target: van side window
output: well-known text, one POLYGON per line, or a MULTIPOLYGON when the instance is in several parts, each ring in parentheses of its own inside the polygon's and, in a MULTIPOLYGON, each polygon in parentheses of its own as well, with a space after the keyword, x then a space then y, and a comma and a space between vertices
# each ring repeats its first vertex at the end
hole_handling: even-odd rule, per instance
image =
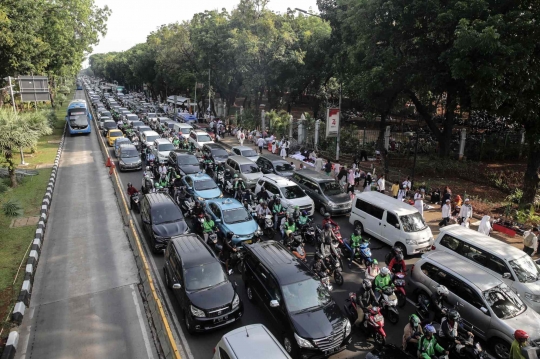
POLYGON ((265 185, 265 188, 270 192, 275 195, 276 194, 280 194, 280 192, 277 187, 272 184, 271 184, 267 182, 265 185))
POLYGON ((379 219, 382 219, 384 212, 384 210, 378 207, 368 203, 362 200, 358 199, 356 202, 356 208, 360 209, 362 211, 375 217, 379 219))
POLYGON ((478 263, 482 265, 482 266, 486 266, 486 261, 488 254, 481 250, 467 243, 463 243, 458 253, 459 253, 465 257, 478 263))
POLYGON ((487 259, 486 263, 487 267, 502 276, 505 273, 511 273, 511 272, 505 263, 499 258, 495 256, 491 255, 487 259))
POLYGON ((314 183, 310 181, 305 181, 304 185, 310 190, 314 191, 318 191, 319 189, 318 185, 317 185, 314 183))
POLYGON ((374 205, 371 205, 371 210, 369 213, 376 218, 380 220, 382 220, 383 214, 384 214, 384 210, 383 209, 378 207, 374 205))
POLYGON ((293 174, 292 178, 296 181, 301 184, 304 184, 304 180, 303 177, 295 173, 296 174, 293 174))
POLYGON ((437 278, 437 275, 439 271, 439 269, 431 264, 432 263, 425 262, 421 267, 422 272, 431 279, 434 280, 438 279, 437 278))
POLYGON ((399 224, 399 223, 398 219, 396 215, 387 211, 387 215, 386 219, 387 223, 395 227, 395 226, 399 224))
POLYGON ((356 208, 364 212, 369 213, 371 205, 364 201, 360 199, 359 198, 356 202, 356 208))
POLYGON ((457 251, 458 248, 461 241, 447 234, 445 234, 441 240, 440 243, 441 245, 450 249, 453 251, 457 251))

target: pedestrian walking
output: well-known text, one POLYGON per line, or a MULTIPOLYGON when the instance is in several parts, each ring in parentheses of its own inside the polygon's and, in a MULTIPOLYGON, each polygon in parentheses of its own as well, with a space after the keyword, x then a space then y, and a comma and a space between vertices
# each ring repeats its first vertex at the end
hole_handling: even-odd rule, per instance
POLYGON ((332 169, 332 165, 329 159, 328 159, 324 167, 325 172, 327 176, 330 176, 331 174, 332 169))
POLYGON ((445 203, 442 207, 442 220, 439 224, 440 227, 445 226, 447 226, 449 222, 451 214, 451 203, 450 199, 447 199, 445 203))
POLYGON ((354 172, 355 186, 356 188, 357 186, 358 188, 361 177, 361 172, 359 168, 355 168, 354 172))
POLYGON ((538 228, 534 227, 531 231, 526 232, 523 243, 524 243, 524 246, 523 251, 532 257, 533 256, 537 253, 538 241, 538 232, 539 232, 538 228))
POLYGON ((241 146, 243 146, 243 145, 245 138, 245 133, 244 135, 243 131, 240 131, 238 136, 239 140, 241 146))
POLYGON ((410 177, 408 177, 403 181, 402 185, 404 192, 404 193, 403 197, 407 196, 411 190, 412 189, 412 185, 410 179, 410 177))
POLYGON ((392 196, 397 199, 398 198, 399 188, 399 182, 397 181, 395 181, 391 188, 392 196))
POLYGON ((348 186, 347 191, 351 196, 354 195, 354 190, 355 180, 354 173, 352 169, 349 169, 347 176, 347 182, 348 186))
POLYGON ((347 179, 347 174, 348 174, 346 166, 342 166, 339 171, 337 178, 341 186, 345 186, 344 185, 347 179))
POLYGON ((459 216, 461 219, 461 225, 467 228, 469 228, 470 220, 472 218, 473 214, 473 208, 468 198, 466 198, 464 203, 461 207, 459 214, 459 216))
POLYGON ((371 191, 372 177, 371 173, 369 172, 368 172, 364 180, 364 185, 363 183, 364 191, 364 192, 368 192, 371 191))
POLYGON ((322 170, 323 166, 323 159, 320 157, 316 157, 316 160, 315 158, 314 163, 315 171, 320 172, 322 170))
POLYGON ((414 197, 414 206, 419 212, 422 216, 423 218, 424 202, 425 194, 425 190, 423 189, 416 189, 416 191, 414 197))
POLYGON ((384 174, 378 179, 377 184, 377 188, 379 192, 384 194, 385 192, 385 176, 384 174))
POLYGON ((289 155, 290 141, 287 139, 285 139, 285 149, 286 157, 290 156, 289 155))
POLYGON ((272 142, 272 147, 271 147, 273 155, 274 153, 275 155, 277 148, 276 140, 274 138, 272 142))
POLYGON ((334 178, 337 179, 340 169, 340 164, 338 160, 334 165, 334 178))
POLYGON ((280 152, 280 156, 284 159, 286 158, 287 153, 285 145, 285 141, 282 141, 280 152))
POLYGON ((490 221, 490 216, 486 215, 484 215, 478 228, 478 232, 487 235, 488 237, 490 233, 492 228, 490 221))
POLYGON ((257 142, 256 142, 259 149, 259 153, 262 154, 262 151, 264 146, 264 142, 265 142, 263 138, 261 137, 257 139, 257 142))

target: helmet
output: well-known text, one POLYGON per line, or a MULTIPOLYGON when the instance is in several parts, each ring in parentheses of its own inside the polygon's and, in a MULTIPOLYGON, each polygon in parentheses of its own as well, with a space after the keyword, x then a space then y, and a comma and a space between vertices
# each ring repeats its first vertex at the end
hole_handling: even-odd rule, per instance
POLYGON ((130 187, 132 187, 132 183, 130 182, 128 182, 127 185, 128 189, 130 187))
POLYGON ((207 213, 205 216, 209 221, 211 218, 210 214, 207 213))
POLYGON ((395 258, 396 258, 397 261, 403 261, 404 257, 402 253, 398 253, 395 258))
POLYGON ((419 317, 415 314, 411 314, 409 317, 409 321, 415 328, 418 324, 419 326, 420 321, 419 317))
POLYGON ((305 210, 304 210, 301 212, 303 216, 307 216, 308 214, 309 213, 305 210))
POLYGON ((320 252, 316 252, 316 259, 322 259, 324 258, 322 254, 320 252))
POLYGON ((150 166, 146 166, 146 171, 150 171, 150 166))
POLYGON ((160 188, 159 184, 157 181, 154 185, 155 188, 160 188))
POLYGON ((397 257, 398 254, 402 254, 402 252, 401 248, 397 247, 393 247, 392 249, 397 257))
POLYGON ((454 309, 450 309, 447 315, 449 319, 456 321, 460 319, 460 315, 458 311, 454 309))
POLYGON ((380 271, 380 273, 384 276, 388 275, 390 272, 390 271, 387 267, 383 267, 380 271))
POLYGON ((439 285, 437 288, 437 292, 440 296, 441 295, 447 296, 449 294, 449 290, 443 285, 439 285))
POLYGON ((294 222, 292 218, 289 218, 288 220, 288 224, 293 224, 294 222))
POLYGON ((267 206, 267 202, 263 201, 261 202, 261 206, 266 207, 267 206))
POLYGON ((366 279, 365 278, 362 282, 362 285, 365 290, 366 288, 366 290, 371 288, 372 286, 372 284, 370 280, 366 279))
POLYGON ((233 177, 236 178, 238 178, 238 174, 235 173, 233 177))
POLYGON ((181 177, 178 173, 177 175, 176 173, 175 178, 179 178, 178 179, 181 177))
POLYGON ((326 229, 330 229, 331 227, 332 226, 328 223, 326 224, 325 224, 324 228, 326 229))
POLYGON ((356 228, 353 233, 356 237, 357 236, 359 235, 359 232, 356 228))
POLYGON ((372 264, 374 265, 378 265, 378 260, 377 259, 373 259, 372 264))
POLYGON ((529 335, 523 330, 516 330, 514 334, 515 339, 519 341, 521 340, 525 340, 529 338, 529 335))
POLYGON ((264 199, 261 198, 259 201, 260 204, 262 205, 264 203, 264 199))
POLYGON ((233 232, 229 231, 227 234, 227 239, 229 239, 229 240, 233 238, 234 234, 233 232))
POLYGON ((249 189, 246 190, 247 194, 251 194, 251 189, 247 188, 249 189))
POLYGON ((330 219, 331 216, 330 215, 327 211, 324 215, 325 220, 326 219, 330 219))
POLYGON ((428 324, 424 327, 424 331, 427 333, 432 333, 432 334, 436 333, 436 331, 433 325, 429 324, 428 324))
POLYGON ((275 202, 278 204, 282 203, 281 202, 280 198, 279 197, 275 199, 275 202))

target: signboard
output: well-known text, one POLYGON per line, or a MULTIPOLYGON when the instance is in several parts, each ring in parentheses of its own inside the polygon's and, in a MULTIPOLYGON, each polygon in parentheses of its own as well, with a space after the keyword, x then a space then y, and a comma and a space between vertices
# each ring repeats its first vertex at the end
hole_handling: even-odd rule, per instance
POLYGON ((337 137, 340 123, 339 109, 337 108, 328 108, 327 110, 326 131, 326 137, 337 137))
POLYGON ((21 95, 21 101, 25 102, 50 101, 49 89, 48 84, 48 78, 44 76, 19 76, 18 80, 19 84, 19 92, 21 95))

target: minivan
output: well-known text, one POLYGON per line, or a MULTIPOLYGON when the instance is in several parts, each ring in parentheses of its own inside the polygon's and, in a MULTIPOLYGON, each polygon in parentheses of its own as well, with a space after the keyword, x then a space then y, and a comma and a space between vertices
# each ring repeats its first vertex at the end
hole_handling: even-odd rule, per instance
POLYGON ((193 234, 172 237, 165 252, 164 274, 166 285, 173 293, 180 305, 184 318, 186 328, 189 333, 202 332, 225 326, 241 319, 244 310, 242 302, 236 292, 235 286, 230 282, 219 260, 211 248, 199 237, 193 234))
POLYGON ((154 131, 145 131, 141 133, 141 137, 140 139, 143 144, 144 142, 147 147, 152 147, 156 139, 160 138, 160 135, 154 131))
POLYGON ((504 282, 513 290, 520 295, 527 305, 536 311, 540 312, 540 269, 530 256, 521 250, 503 242, 462 226, 456 224, 441 228, 441 232, 435 240, 431 250, 451 252, 480 267, 504 282))
POLYGON ((248 300, 260 303, 260 307, 272 320, 276 327, 280 329, 283 346, 290 356, 305 358, 326 357, 343 350, 351 340, 351 323, 343 314, 319 279, 314 276, 305 263, 301 262, 280 243, 272 240, 245 246, 244 269, 242 275, 248 300))
POLYGON ((302 169, 294 172, 291 179, 299 185, 314 202, 315 206, 319 211, 321 215, 328 213, 332 215, 348 214, 351 210, 352 201, 349 195, 339 183, 338 181, 328 176, 323 173, 308 169, 302 169))
POLYGON ((279 342, 263 324, 253 324, 238 328, 225 334, 218 343, 214 349, 214 355, 212 359, 256 359, 260 358, 285 359, 292 359, 279 342))
POLYGON ((272 198, 276 195, 280 197, 282 206, 286 208, 298 206, 301 211, 307 211, 310 216, 314 214, 314 202, 296 183, 287 178, 282 177, 275 174, 266 174, 259 179, 256 185, 254 193, 256 194, 262 190, 266 190, 270 198, 272 198))
POLYGON ((231 170, 232 173, 237 173, 243 180, 248 188, 254 190, 258 179, 263 176, 263 174, 257 165, 252 161, 242 156, 233 155, 229 157, 225 163, 225 168, 231 170))
POLYGON ((176 131, 180 133, 183 138, 189 138, 190 131, 194 129, 193 128, 191 125, 184 123, 174 123, 173 128, 176 131))
POLYGON ((537 346, 540 342, 540 315, 526 305, 504 282, 458 256, 444 251, 436 251, 425 255, 416 263, 412 266, 409 283, 413 286, 418 300, 427 300, 440 284, 447 287, 449 291, 447 298, 450 305, 454 307, 459 311, 465 329, 474 333, 475 337, 487 341, 495 356, 500 359, 507 358, 509 353, 515 330, 520 329, 525 330, 530 336, 530 342, 537 346))
POLYGON ((410 255, 426 252, 430 250, 433 243, 433 238, 431 230, 425 222, 422 216, 416 208, 403 202, 378 192, 371 191, 369 192, 357 192, 349 221, 360 233, 366 233, 392 246, 399 247, 405 255, 410 255))
POLYGON ((256 162, 263 174, 274 174, 285 177, 291 177, 294 170, 290 163, 286 161, 282 158, 276 155, 272 154, 263 154, 265 155, 260 155, 256 162))

